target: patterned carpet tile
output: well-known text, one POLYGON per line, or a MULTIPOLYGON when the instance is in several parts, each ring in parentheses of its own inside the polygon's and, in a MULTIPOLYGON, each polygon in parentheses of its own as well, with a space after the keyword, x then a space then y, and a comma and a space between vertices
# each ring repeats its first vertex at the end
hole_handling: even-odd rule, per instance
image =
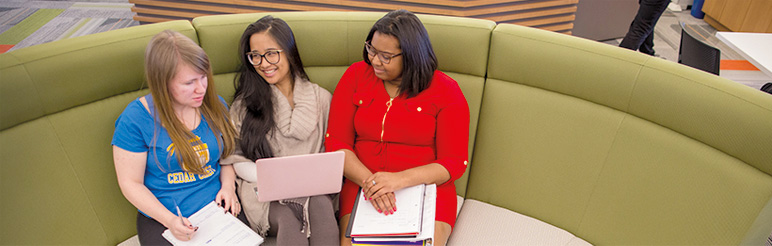
POLYGON ((118 2, 80 2, 58 1, 34 1, 0 0, 0 53, 57 40, 139 25, 139 22, 132 20, 134 14, 131 10, 132 5, 126 1, 118 2))

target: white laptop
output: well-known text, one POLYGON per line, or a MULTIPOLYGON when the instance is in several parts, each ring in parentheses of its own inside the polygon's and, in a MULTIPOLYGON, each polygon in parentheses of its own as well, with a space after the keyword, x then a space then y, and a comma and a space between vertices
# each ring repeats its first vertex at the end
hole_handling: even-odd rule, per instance
POLYGON ((336 151, 335 152, 321 153, 280 157, 259 159, 256 161, 257 179, 257 191, 258 201, 263 202, 274 201, 284 199, 311 196, 325 194, 337 193, 341 190, 343 178, 343 169, 345 152, 336 151))

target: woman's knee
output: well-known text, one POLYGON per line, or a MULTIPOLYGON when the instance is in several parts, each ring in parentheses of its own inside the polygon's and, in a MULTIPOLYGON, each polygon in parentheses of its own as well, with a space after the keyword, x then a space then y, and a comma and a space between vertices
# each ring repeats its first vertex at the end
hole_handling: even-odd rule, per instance
POLYGON ((443 246, 447 244, 450 235, 452 231, 452 227, 448 223, 441 221, 435 221, 435 241, 433 245, 439 246, 443 246))
POLYGON ((271 223, 271 227, 277 226, 281 224, 285 224, 289 223, 296 224, 300 224, 293 211, 288 206, 279 204, 278 202, 271 202, 269 212, 269 222, 271 223))
POLYGON ((345 236, 345 232, 347 229, 348 225, 348 221, 350 217, 350 213, 346 215, 342 216, 339 222, 339 224, 340 242, 341 246, 347 246, 351 245, 351 239, 346 237, 345 236))
POLYGON ((327 209, 332 209, 332 200, 329 196, 325 195, 321 195, 317 196, 314 196, 310 197, 309 205, 314 208, 327 209))

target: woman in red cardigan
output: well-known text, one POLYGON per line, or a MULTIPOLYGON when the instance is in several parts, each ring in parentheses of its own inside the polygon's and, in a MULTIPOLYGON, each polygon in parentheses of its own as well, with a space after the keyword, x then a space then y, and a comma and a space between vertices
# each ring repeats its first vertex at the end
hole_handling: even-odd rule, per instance
POLYGON ((405 10, 397 10, 389 13, 375 23, 370 31, 364 44, 363 55, 364 60, 351 65, 340 80, 333 95, 325 144, 327 151, 342 151, 346 153, 344 168, 345 181, 340 197, 341 213, 340 228, 342 245, 350 245, 350 240, 344 236, 358 189, 362 188, 366 198, 372 199, 374 208, 387 216, 396 211, 394 191, 419 184, 437 184, 437 207, 434 245, 442 245, 446 243, 456 219, 456 195, 454 181, 464 174, 467 163, 469 116, 468 105, 457 83, 447 75, 437 70, 437 62, 426 29, 415 15, 405 10))

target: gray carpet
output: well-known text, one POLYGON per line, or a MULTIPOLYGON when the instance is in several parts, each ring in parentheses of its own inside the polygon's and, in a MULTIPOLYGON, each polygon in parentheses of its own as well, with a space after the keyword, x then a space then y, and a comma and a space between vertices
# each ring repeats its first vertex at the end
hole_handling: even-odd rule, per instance
POLYGON ((8 51, 43 43, 68 38, 75 37, 138 25, 139 23, 133 20, 132 4, 125 0, 73 1, 35 1, 13 0, 0 0, 0 45, 12 46, 8 51))

